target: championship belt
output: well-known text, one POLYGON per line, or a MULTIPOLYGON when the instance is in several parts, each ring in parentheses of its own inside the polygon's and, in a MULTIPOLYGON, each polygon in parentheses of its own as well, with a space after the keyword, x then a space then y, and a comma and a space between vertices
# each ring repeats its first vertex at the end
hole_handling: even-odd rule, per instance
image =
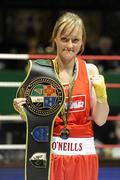
POLYGON ((26 98, 26 105, 25 103, 24 108, 26 119, 26 142, 25 165, 25 180, 49 180, 50 178, 50 173, 51 151, 51 137, 53 132, 54 120, 61 110, 64 102, 65 101, 65 97, 63 87, 57 77, 57 74, 54 69, 54 65, 52 60, 41 60, 31 61, 30 59, 29 64, 29 70, 27 75, 20 88, 18 89, 17 93, 17 97, 21 97, 26 98))

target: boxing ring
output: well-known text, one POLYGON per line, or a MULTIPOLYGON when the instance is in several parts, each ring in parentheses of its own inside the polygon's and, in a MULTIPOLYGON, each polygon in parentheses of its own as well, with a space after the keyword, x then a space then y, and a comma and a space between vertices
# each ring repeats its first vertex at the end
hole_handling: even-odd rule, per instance
MULTIPOLYGON (((0 180, 7 180, 7 179, 11 180, 15 179, 19 180, 23 180, 24 178, 24 158, 25 144, 0 144, 0 152, 3 151, 7 151, 9 157, 9 153, 11 150, 16 152, 18 151, 22 151, 23 161, 17 164, 18 168, 14 163, 10 162, 14 166, 10 166, 10 163, 6 162, 6 166, 4 163, 1 163, 2 158, 0 155, 0 180)), ((113 167, 111 166, 100 166, 99 180, 119 180, 120 178, 120 154, 118 160, 119 161, 118 165, 113 167)), ((18 60, 22 61, 32 59, 30 60, 41 59, 51 59, 55 57, 55 55, 44 55, 21 54, 0 54, 0 59, 5 60, 18 60)), ((102 60, 109 61, 120 61, 120 56, 93 56, 90 55, 86 56, 80 56, 87 61, 92 60, 92 61, 96 60, 98 61, 102 60)), ((0 115, 0 123, 5 122, 26 123, 22 121, 20 117, 17 113, 14 115, 7 115, 9 114, 4 115, 0 115)), ((98 152, 102 149, 109 149, 112 153, 112 150, 117 150, 113 152, 120 153, 120 144, 103 144, 101 145, 96 145, 96 150, 97 148, 98 152)), ((0 88, 17 88, 20 86, 21 82, 6 82, 1 81, 0 84, 0 88)), ((116 82, 118 83, 106 83, 107 88, 110 89, 119 89, 120 87, 120 82, 116 82)), ((114 115, 110 114, 108 117, 107 121, 120 121, 120 115, 114 115)), ((15 153, 17 160, 17 153, 15 153)))

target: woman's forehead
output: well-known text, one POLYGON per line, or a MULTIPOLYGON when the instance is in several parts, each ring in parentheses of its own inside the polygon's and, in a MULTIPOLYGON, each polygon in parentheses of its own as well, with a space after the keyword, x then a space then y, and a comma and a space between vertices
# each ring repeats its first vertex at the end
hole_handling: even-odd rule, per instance
POLYGON ((58 31, 58 36, 64 36, 62 35, 67 36, 81 36, 82 32, 82 29, 80 25, 78 26, 79 25, 75 26, 76 25, 72 26, 61 26, 58 31))

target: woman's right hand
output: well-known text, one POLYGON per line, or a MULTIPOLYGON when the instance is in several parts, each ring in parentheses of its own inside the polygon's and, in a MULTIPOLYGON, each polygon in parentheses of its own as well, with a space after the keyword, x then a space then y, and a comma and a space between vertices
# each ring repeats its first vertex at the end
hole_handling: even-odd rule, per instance
POLYGON ((24 111, 23 105, 26 103, 26 98, 14 98, 13 103, 13 105, 16 111, 18 111, 20 114, 23 110, 24 111))

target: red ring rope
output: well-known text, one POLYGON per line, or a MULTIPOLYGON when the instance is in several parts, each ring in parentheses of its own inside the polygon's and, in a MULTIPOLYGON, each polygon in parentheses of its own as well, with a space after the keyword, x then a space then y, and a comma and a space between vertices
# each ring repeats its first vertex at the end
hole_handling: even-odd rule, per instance
POLYGON ((107 120, 113 121, 116 120, 120 120, 120 116, 119 115, 117 116, 108 116, 107 120))
MULTIPOLYGON (((80 56, 77 57, 81 57, 82 59, 91 60, 104 60, 111 61, 109 60, 115 61, 113 60, 117 61, 115 60, 120 60, 120 56, 114 55, 103 55, 105 56, 101 55, 96 55, 98 56, 92 55, 84 55, 80 56)), ((42 59, 40 58, 47 59, 52 59, 56 57, 56 55, 50 54, 28 54, 29 59, 33 60, 36 59, 42 59)))
MULTIPOLYGON (((114 55, 109 56, 105 55, 107 56, 100 55, 96 56, 90 55, 85 55, 81 56, 78 56, 84 59, 90 60, 88 59, 97 60, 120 60, 120 56, 114 55)), ((33 60, 41 58, 50 59, 56 58, 55 57, 55 55, 51 54, 53 55, 49 54, 29 54, 29 59, 33 60)), ((115 84, 111 83, 108 83, 106 84, 107 88, 120 88, 120 84, 118 83, 113 83, 115 84)))
MULTIPOLYGON (((120 115, 114 115, 116 116, 110 115, 109 115, 107 119, 109 121, 120 121, 120 115)), ((90 115, 89 119, 92 120, 92 117, 90 115)))
POLYGON ((107 88, 120 88, 120 83, 108 83, 106 84, 107 88))

